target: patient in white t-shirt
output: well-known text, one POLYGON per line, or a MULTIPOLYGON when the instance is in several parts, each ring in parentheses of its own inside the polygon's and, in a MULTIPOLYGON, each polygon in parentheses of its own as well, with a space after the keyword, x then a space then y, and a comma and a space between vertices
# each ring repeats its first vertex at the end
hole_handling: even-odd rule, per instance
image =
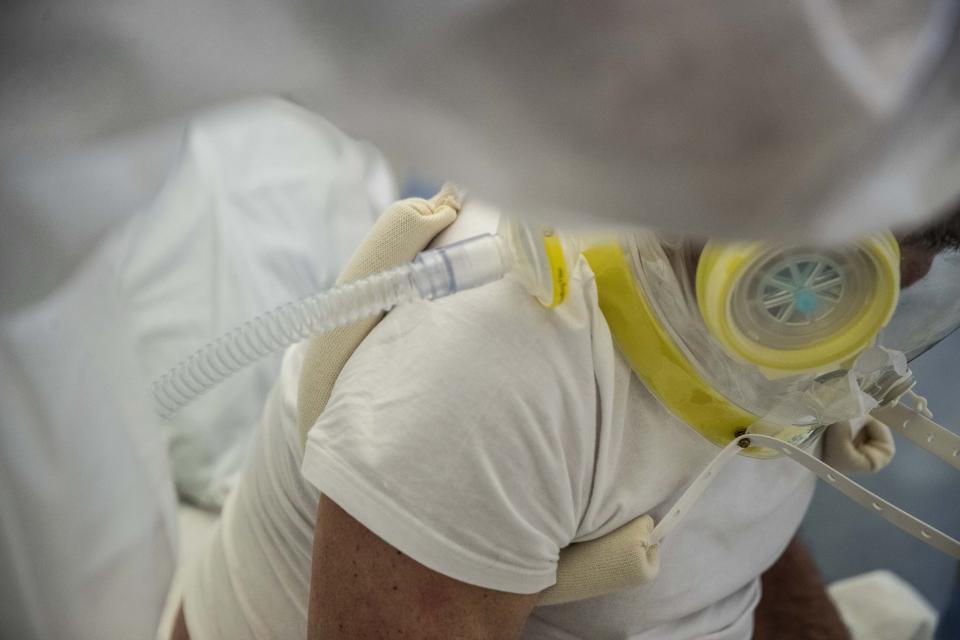
MULTIPOLYGON (((717 449, 662 407, 617 351, 598 305, 593 274, 582 261, 571 275, 568 298, 559 309, 546 309, 511 279, 431 303, 417 303, 394 309, 365 339, 340 374, 327 407, 310 432, 304 454, 298 443, 296 397, 304 347, 293 347, 285 357, 281 378, 268 400, 253 458, 237 492, 230 499, 210 550, 186 581, 183 613, 175 637, 196 640, 274 638, 501 638, 548 639, 750 638, 763 574, 782 555, 798 526, 813 492, 814 476, 787 460, 769 461, 737 457, 708 490, 678 530, 662 544, 660 573, 651 583, 585 601, 538 607, 538 593, 555 583, 559 551, 571 543, 595 539, 646 513, 659 520, 697 473, 716 455, 717 449)), ((795 552, 778 583, 825 600, 810 561, 795 552)), ((804 621, 843 631, 828 603, 824 615, 804 621)))

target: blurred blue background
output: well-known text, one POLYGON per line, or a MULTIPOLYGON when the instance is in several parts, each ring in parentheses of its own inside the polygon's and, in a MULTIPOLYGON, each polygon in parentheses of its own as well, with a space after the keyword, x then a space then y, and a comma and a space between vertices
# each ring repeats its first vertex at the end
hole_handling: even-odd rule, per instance
MULTIPOLYGON (((843 495, 819 482, 813 503, 801 530, 801 537, 811 549, 826 580, 830 581, 881 568, 893 571, 917 588, 941 612, 950 596, 957 564, 948 557, 894 527, 881 518, 856 505, 843 495)), ((950 535, 960 535, 960 484, 957 473, 949 466, 901 437, 895 436, 897 451, 892 463, 878 474, 857 477, 866 487, 950 535)), ((955 431, 960 430, 960 388, 957 377, 957 365, 960 360, 960 331, 917 359, 911 365, 918 381, 917 391, 930 400, 930 407, 939 423, 955 431)))

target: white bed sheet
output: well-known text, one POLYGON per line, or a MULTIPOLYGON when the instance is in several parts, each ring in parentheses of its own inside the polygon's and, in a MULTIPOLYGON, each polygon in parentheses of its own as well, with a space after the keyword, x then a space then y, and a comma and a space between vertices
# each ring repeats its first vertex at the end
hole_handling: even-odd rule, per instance
POLYGON ((0 270, 0 509, 0 612, 5 635, 26 639, 127 640, 154 638, 177 561, 177 521, 173 476, 167 454, 169 439, 201 454, 181 457, 180 480, 197 470, 195 486, 221 494, 230 488, 221 479, 239 469, 243 456, 221 457, 229 449, 242 451, 244 434, 252 430, 261 407, 251 389, 266 393, 271 375, 267 368, 232 383, 250 395, 240 413, 221 411, 236 395, 211 395, 182 421, 160 425, 148 389, 154 376, 223 330, 297 293, 297 287, 322 287, 332 279, 382 207, 394 196, 392 178, 377 150, 351 140, 316 116, 278 99, 256 99, 209 113, 193 125, 175 174, 149 206, 182 141, 183 122, 168 123, 148 132, 45 156, 17 157, 0 179, 0 203, 4 210, 0 270))
POLYGON ((173 578, 157 631, 156 640, 169 640, 182 597, 182 582, 185 569, 197 560, 211 537, 219 521, 219 514, 181 502, 177 510, 177 522, 179 534, 179 556, 177 568, 173 578))

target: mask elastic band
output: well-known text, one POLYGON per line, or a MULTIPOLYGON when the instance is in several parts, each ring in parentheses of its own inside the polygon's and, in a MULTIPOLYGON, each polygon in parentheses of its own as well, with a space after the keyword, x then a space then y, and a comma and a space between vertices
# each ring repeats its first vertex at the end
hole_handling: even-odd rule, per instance
MULTIPOLYGON (((740 451, 749 446, 764 446, 776 451, 807 468, 827 483, 868 510, 876 513, 894 525, 918 539, 956 559, 960 559, 960 541, 942 532, 873 493, 851 479, 804 450, 774 437, 752 433, 738 437, 727 445, 688 487, 660 523, 656 525, 651 535, 652 542, 657 545, 676 527, 724 466, 740 451)), ((936 424, 917 414, 912 415, 927 423, 936 424)), ((960 446, 960 439, 953 435, 954 443, 960 446)), ((901 407, 905 412, 914 413, 905 407, 901 407)), ((929 448, 929 440, 922 447, 929 448)))
POLYGON ((911 441, 960 471, 960 436, 941 426, 919 411, 914 411, 900 403, 876 408, 871 413, 874 417, 911 441))

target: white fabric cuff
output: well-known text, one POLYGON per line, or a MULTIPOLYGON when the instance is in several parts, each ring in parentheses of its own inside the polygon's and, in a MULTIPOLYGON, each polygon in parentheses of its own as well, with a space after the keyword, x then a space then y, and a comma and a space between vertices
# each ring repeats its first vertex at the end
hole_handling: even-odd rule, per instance
POLYGON ((341 461, 308 440, 301 473, 310 483, 384 541, 426 567, 459 581, 501 591, 526 594, 540 592, 556 582, 556 569, 540 572, 522 569, 478 555, 435 533, 430 526, 399 507, 370 485, 369 481, 356 473, 341 461))

